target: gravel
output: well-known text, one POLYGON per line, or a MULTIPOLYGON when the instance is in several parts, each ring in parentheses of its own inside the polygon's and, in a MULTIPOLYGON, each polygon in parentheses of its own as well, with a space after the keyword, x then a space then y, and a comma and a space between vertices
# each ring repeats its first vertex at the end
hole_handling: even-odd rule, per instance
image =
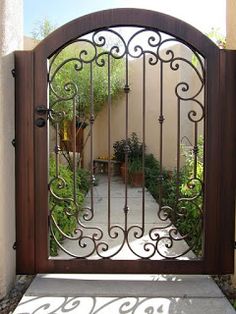
POLYGON ((11 290, 1 301, 0 299, 0 313, 3 314, 9 314, 13 313, 13 312, 26 290, 29 286, 34 277, 35 276, 23 275, 17 275, 14 287, 11 290))
POLYGON ((235 288, 232 284, 231 277, 230 275, 223 275, 219 276, 212 276, 216 283, 233 306, 236 310, 236 286, 235 288))

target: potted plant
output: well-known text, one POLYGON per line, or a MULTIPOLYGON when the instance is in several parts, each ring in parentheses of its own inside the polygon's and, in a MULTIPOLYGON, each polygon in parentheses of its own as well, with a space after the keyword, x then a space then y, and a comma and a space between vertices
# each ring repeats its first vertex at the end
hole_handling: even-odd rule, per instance
POLYGON ((129 183, 134 187, 139 187, 143 185, 144 179, 143 164, 140 156, 129 161, 128 164, 129 183))
POLYGON ((123 139, 119 141, 116 141, 113 146, 114 150, 114 155, 116 160, 120 162, 120 172, 121 176, 123 179, 124 182, 125 180, 126 167, 125 162, 125 151, 126 141, 127 140, 123 139))
MULTIPOLYGON (((118 141, 115 142, 113 146, 114 150, 115 159, 121 163, 120 170, 121 175, 124 181, 125 179, 125 175, 126 171, 129 175, 128 165, 129 163, 131 168, 131 169, 135 167, 135 163, 137 167, 137 160, 141 160, 143 149, 143 144, 138 138, 137 134, 134 131, 129 138, 125 139, 122 139, 118 141), (127 153, 128 164, 126 164, 125 161, 125 157, 127 153), (134 166, 131 165, 134 164, 134 166)), ((133 171, 131 170, 131 172, 135 172, 133 171)))

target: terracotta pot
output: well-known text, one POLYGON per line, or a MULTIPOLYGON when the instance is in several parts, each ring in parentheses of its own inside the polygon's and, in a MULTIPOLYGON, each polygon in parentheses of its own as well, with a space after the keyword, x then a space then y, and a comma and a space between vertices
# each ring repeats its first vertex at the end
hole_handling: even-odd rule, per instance
POLYGON ((125 181, 125 177, 126 167, 127 169, 125 162, 123 162, 120 166, 120 173, 123 180, 124 183, 125 181))
POLYGON ((144 177, 143 172, 136 172, 129 174, 129 179, 131 186, 136 187, 140 187, 142 186, 144 181, 144 177))

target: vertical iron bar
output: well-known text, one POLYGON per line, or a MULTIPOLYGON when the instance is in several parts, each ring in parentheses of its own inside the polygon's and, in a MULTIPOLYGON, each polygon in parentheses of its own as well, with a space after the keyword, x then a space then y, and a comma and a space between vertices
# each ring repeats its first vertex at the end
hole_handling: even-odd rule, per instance
POLYGON ((146 117, 146 63, 145 52, 143 55, 143 112, 142 116, 143 122, 143 131, 142 129, 143 136, 143 140, 142 159, 142 172, 143 177, 142 194, 142 232, 144 232, 145 224, 145 174, 144 170, 145 164, 145 143, 146 135, 145 131, 146 127, 145 121, 146 117))
POLYGON ((128 115, 129 109, 128 111, 129 99, 128 95, 130 88, 129 90, 128 71, 128 52, 126 52, 126 61, 125 59, 126 65, 126 81, 124 90, 125 92, 126 97, 125 98, 125 111, 126 115, 125 126, 125 136, 126 140, 125 159, 125 166, 126 164, 125 171, 125 203, 124 207, 125 219, 125 231, 127 231, 127 215, 129 210, 128 205, 128 146, 127 148, 128 142, 127 144, 128 136, 128 115))
POLYGON ((73 113, 72 130, 72 139, 73 139, 72 143, 73 157, 73 195, 74 203, 78 202, 77 201, 77 188, 76 184, 77 176, 76 172, 77 170, 76 150, 76 97, 74 97, 73 100, 73 113))
POLYGON ((56 176, 58 179, 59 173, 59 122, 57 122, 56 125, 56 143, 55 147, 56 161, 56 176))
POLYGON ((94 201, 93 197, 94 193, 93 192, 94 174, 93 155, 93 132, 94 114, 94 103, 93 84, 93 72, 92 61, 90 64, 90 161, 91 177, 90 175, 91 181, 90 193, 91 195, 91 209, 93 212, 94 208, 94 201))
POLYGON ((199 123, 195 122, 194 127, 194 146, 193 150, 194 160, 194 178, 197 178, 197 167, 198 151, 198 124, 199 123))
POLYGON ((180 176, 180 98, 178 98, 177 107, 177 167, 176 184, 176 195, 177 201, 179 198, 179 194, 180 176))
POLYGON ((159 116, 160 132, 159 155, 160 153, 160 166, 159 185, 159 208, 163 207, 162 206, 162 198, 163 190, 162 192, 163 173, 163 124, 164 120, 163 111, 163 63, 160 59, 160 111, 159 116))
POLYGON ((110 76, 110 54, 108 54, 108 158, 109 156, 108 161, 108 231, 109 233, 111 222, 111 211, 110 213, 111 207, 111 165, 110 157, 111 155, 111 113, 111 103, 110 76))

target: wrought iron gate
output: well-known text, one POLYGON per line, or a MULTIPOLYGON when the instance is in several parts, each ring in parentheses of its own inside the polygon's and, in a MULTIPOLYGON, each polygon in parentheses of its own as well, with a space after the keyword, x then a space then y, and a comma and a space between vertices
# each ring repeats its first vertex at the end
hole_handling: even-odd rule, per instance
POLYGON ((183 22, 155 12, 132 9, 119 9, 92 14, 75 20, 56 31, 43 41, 31 52, 16 52, 16 91, 17 221, 17 258, 18 272, 60 272, 167 273, 230 273, 233 269, 234 223, 234 139, 233 106, 235 77, 232 70, 235 65, 235 53, 219 49, 203 35, 183 22), (134 177, 139 174, 140 182, 136 183, 134 177))

